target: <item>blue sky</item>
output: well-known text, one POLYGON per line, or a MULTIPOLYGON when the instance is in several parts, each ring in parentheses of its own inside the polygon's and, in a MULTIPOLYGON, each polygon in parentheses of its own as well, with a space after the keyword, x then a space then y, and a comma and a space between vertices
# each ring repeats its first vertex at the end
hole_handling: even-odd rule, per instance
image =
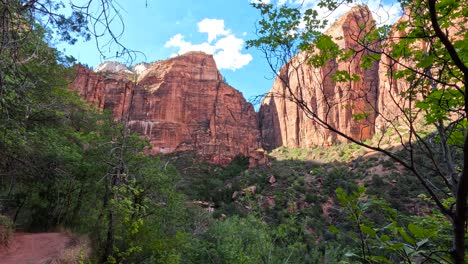
MULTIPOLYGON (((149 62, 166 59, 177 54, 181 54, 190 50, 200 50, 214 54, 218 67, 230 85, 242 92, 247 100, 268 92, 272 85, 274 76, 262 54, 254 49, 246 50, 244 46, 246 40, 255 38, 255 23, 260 17, 258 11, 250 5, 251 0, 135 0, 131 1, 119 1, 122 17, 125 23, 125 30, 120 41, 131 49, 138 50, 145 54, 146 58, 142 56, 138 57, 135 62, 145 61, 149 62)), ((104 61, 99 54, 94 41, 80 42, 72 46, 62 44, 56 46, 66 54, 74 56, 79 62, 95 67, 104 61)), ((372 9, 388 11, 393 14, 396 10, 391 1, 370 0, 365 1, 372 9)), ((306 7, 316 6, 317 0, 262 0, 266 2, 271 2, 275 4, 296 4, 300 1, 306 7)), ((344 6, 327 19, 332 20, 346 11, 349 7, 344 6)), ((392 19, 383 23, 391 23, 396 16, 392 14, 392 19)), ((109 54, 115 55, 115 50, 111 49, 109 54)), ((114 30, 119 31, 117 23, 114 30)))

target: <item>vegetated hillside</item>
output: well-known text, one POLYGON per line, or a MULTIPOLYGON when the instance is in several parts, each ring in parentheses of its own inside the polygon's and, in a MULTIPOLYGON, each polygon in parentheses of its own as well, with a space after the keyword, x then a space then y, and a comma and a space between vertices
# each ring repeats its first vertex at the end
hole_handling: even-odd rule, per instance
MULTIPOLYGON (((293 198, 285 203, 282 198, 280 203, 294 211, 307 205, 295 190, 310 191, 320 197, 313 199, 323 202, 322 193, 303 184, 307 177, 326 189, 325 180, 330 177, 343 185, 327 196, 335 195, 335 203, 343 206, 346 221, 354 232, 350 238, 361 244, 357 257, 364 263, 382 262, 393 263, 401 261, 411 263, 415 261, 445 262, 466 263, 466 210, 468 174, 466 168, 466 119, 465 88, 468 74, 465 57, 467 19, 462 13, 466 11, 466 3, 455 3, 450 11, 442 11, 445 5, 431 1, 407 1, 401 6, 406 7, 402 17, 391 27, 375 27, 371 13, 366 6, 355 6, 322 34, 316 33, 324 28, 315 19, 319 15, 315 10, 283 7, 276 9, 268 5, 254 4, 261 14, 257 39, 249 41, 249 45, 261 49, 274 71, 278 73, 273 87, 262 103, 259 115, 263 144, 268 149, 284 146, 292 148, 318 148, 315 146, 332 146, 338 142, 354 142, 392 158, 373 165, 371 160, 355 157, 354 164, 347 164, 338 170, 318 168, 318 175, 304 170, 297 176, 305 178, 294 182, 290 180, 286 185, 293 198), (406 224, 396 211, 390 210, 388 204, 413 217, 406 224), (387 168, 393 161, 398 162, 402 167, 387 168), (358 186, 352 189, 352 183, 353 177, 358 186), (300 27, 305 20, 305 31, 300 27), (435 239, 436 234, 445 239, 435 239), (374 168, 363 170, 367 165, 374 168), (452 245, 448 242, 451 235, 452 245)), ((343 229, 338 224, 330 227, 331 233, 342 234, 343 229)), ((275 197, 268 192, 267 204, 275 204, 275 197)), ((321 209, 328 215, 333 199, 321 209)), ((336 150, 332 147, 322 151, 326 154, 336 150)))
MULTIPOLYGON (((432 205, 424 196, 424 189, 408 177, 408 171, 385 156, 376 152, 369 151, 356 145, 343 143, 329 147, 318 147, 311 149, 292 149, 281 147, 269 153, 270 162, 266 165, 255 168, 248 168, 246 161, 240 157, 227 167, 198 163, 190 159, 190 153, 178 153, 166 158, 178 168, 182 178, 178 188, 188 195, 191 200, 196 200, 206 210, 212 212, 213 217, 222 221, 237 215, 247 217, 254 215, 266 222, 278 247, 287 247, 296 263, 336 263, 342 260, 353 261, 348 255, 359 247, 359 239, 353 236, 359 232, 356 228, 356 222, 351 218, 347 207, 340 200, 336 189, 341 189, 352 196, 359 194, 356 198, 362 209, 361 221, 367 225, 376 228, 386 227, 390 233, 400 228, 406 229, 408 224, 418 222, 429 232, 438 232, 439 238, 432 237, 432 245, 448 243, 447 236, 450 229, 443 216, 432 211, 432 205), (432 214, 433 220, 426 217, 432 214), (397 228, 391 232, 391 226, 397 228)), ((427 171, 427 176, 434 180, 434 184, 441 186, 433 172, 427 171)), ((393 241, 405 241, 397 232, 392 237, 393 241)), ((395 262, 399 258, 390 254, 386 255, 395 262)), ((422 163, 431 161, 420 160, 422 163)))

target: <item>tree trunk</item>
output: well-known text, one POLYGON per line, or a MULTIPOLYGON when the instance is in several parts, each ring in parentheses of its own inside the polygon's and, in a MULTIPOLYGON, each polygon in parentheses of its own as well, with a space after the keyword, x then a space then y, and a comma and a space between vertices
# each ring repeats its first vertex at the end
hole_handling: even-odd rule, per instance
POLYGON ((113 220, 113 214, 112 210, 109 209, 108 216, 108 225, 106 241, 104 249, 104 252, 102 260, 103 263, 107 261, 109 256, 111 256, 113 251, 114 243, 114 239, 113 220))
MULTIPOLYGON (((453 242, 453 251, 454 263, 459 264, 466 263, 464 262, 465 254, 465 237, 466 227, 465 227, 467 211, 468 181, 468 137, 465 137, 464 148, 463 170, 458 180, 457 187, 455 213, 453 219, 453 231, 454 235, 453 242)), ((465 113, 468 117, 468 103, 466 100, 466 90, 465 93, 465 113)), ((465 82, 468 83, 468 75, 465 79, 465 82)))
POLYGON ((113 230, 114 222, 114 217, 112 208, 110 208, 109 202, 112 196, 112 189, 115 184, 115 176, 113 175, 108 175, 109 179, 109 181, 106 185, 105 195, 104 197, 103 206, 105 210, 107 210, 108 215, 107 224, 107 231, 105 243, 104 247, 104 251, 102 257, 101 262, 104 263, 108 260, 109 256, 111 256, 113 252, 114 242, 114 228, 113 230))

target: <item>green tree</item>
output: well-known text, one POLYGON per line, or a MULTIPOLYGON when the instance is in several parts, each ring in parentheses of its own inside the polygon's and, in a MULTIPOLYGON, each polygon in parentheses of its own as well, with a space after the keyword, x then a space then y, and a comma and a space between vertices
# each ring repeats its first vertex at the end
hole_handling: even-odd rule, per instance
POLYGON ((352 226, 351 231, 345 231, 346 227, 339 229, 334 226, 329 227, 331 231, 337 235, 341 240, 354 242, 357 246, 359 253, 351 252, 346 253, 349 257, 357 259, 364 263, 412 263, 422 258, 433 263, 446 263, 450 261, 450 257, 445 254, 439 254, 450 242, 450 224, 447 219, 437 212, 429 216, 419 216, 405 217, 389 206, 386 201, 367 194, 365 188, 361 186, 355 191, 348 194, 339 187, 335 192, 342 211, 352 226), (376 217, 372 217, 377 211, 379 215, 378 220, 381 224, 375 221, 376 217))
POLYGON ((64 41, 75 42, 77 36, 86 38, 97 32, 86 28, 90 20, 105 25, 104 29, 114 40, 118 40, 109 27, 108 17, 117 12, 111 1, 87 1, 86 4, 101 3, 103 9, 97 18, 90 15, 87 9, 72 5, 73 13, 69 18, 61 14, 65 5, 58 1, 0 1, 0 9, 2 22, 0 48, 0 181, 0 213, 10 216, 16 224, 28 230, 45 231, 67 228, 79 233, 89 234, 92 238, 97 261, 103 262, 138 263, 154 258, 163 263, 168 263, 179 255, 177 249, 185 241, 188 218, 183 196, 175 191, 177 172, 168 164, 142 154, 149 143, 128 131, 125 118, 119 122, 114 121, 110 113, 102 112, 87 104, 69 89, 69 82, 74 76, 73 59, 65 57, 47 44, 54 34, 64 41), (41 23, 51 19, 51 23, 41 23))
MULTIPOLYGON (((353 41, 357 44, 354 48, 342 49, 331 36, 322 33, 327 22, 316 9, 290 6, 259 3, 252 4, 260 11, 263 18, 258 22, 258 38, 248 42, 249 47, 258 47, 265 55, 272 69, 285 88, 279 95, 292 101, 315 123, 352 142, 384 154, 404 166, 426 191, 437 209, 452 223, 452 248, 445 251, 452 255, 454 263, 465 263, 467 229, 468 163, 468 138, 466 134, 468 104, 465 97, 468 80, 468 59, 467 55, 468 39, 466 34, 468 5, 466 1, 434 0, 400 1, 405 14, 389 31, 389 26, 379 27, 371 21, 358 26, 359 31, 353 41), (295 79, 305 67, 318 68, 341 61, 349 60, 357 56, 361 57, 361 69, 368 69, 377 63, 385 64, 392 89, 388 91, 386 104, 395 104, 394 113, 373 111, 375 118, 383 121, 381 137, 375 141, 364 141, 358 136, 342 131, 333 125, 327 117, 318 112, 305 98, 303 94, 320 94, 324 99, 324 104, 334 105, 335 94, 328 94, 322 89, 305 85, 295 79), (402 150, 382 148, 383 142, 390 141, 389 135, 393 135, 402 150), (396 94, 391 92, 395 87, 399 89, 396 94), (443 203, 448 199, 452 204, 443 203), (405 88, 398 86, 404 82, 405 88)), ((341 86, 360 81, 360 77, 347 70, 330 72, 332 84, 341 86)), ((343 3, 359 3, 359 1, 330 1, 318 1, 317 7, 333 12, 343 3)), ((373 118, 366 109, 355 109, 354 121, 373 118)), ((350 107, 355 108, 350 102, 350 107)))
MULTIPOLYGON (((44 53, 53 51, 43 48, 49 43, 59 41, 74 44, 79 39, 88 40, 93 37, 103 58, 110 57, 106 51, 116 52, 116 57, 123 57, 132 61, 138 53, 125 47, 120 41, 124 27, 123 21, 117 4, 111 0, 66 1, 56 0, 2 0, 0 4, 0 18, 2 22, 0 26, 0 116, 1 120, 12 118, 13 113, 17 107, 27 107, 27 94, 33 90, 43 80, 37 79, 35 71, 28 66, 35 65, 39 67, 51 64, 49 60, 41 61, 37 58, 44 58, 44 53)), ((75 59, 61 56, 60 63, 68 65, 75 59)))
POLYGON ((207 231, 203 236, 205 237, 194 251, 201 252, 194 256, 193 262, 198 263, 208 262, 211 260, 212 263, 275 263, 273 254, 275 254, 273 240, 267 228, 266 224, 252 216, 245 218, 241 218, 236 215, 225 220, 215 222, 207 231))

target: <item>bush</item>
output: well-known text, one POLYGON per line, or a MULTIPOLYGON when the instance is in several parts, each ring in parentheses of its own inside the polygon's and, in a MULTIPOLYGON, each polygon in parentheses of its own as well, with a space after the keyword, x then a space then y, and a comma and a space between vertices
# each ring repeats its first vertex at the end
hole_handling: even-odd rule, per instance
POLYGON ((305 201, 308 203, 314 203, 318 201, 319 199, 319 197, 316 197, 318 196, 312 193, 307 193, 305 197, 305 201))
POLYGON ((193 244, 192 248, 187 257, 190 263, 261 263, 269 259, 269 255, 274 251, 273 241, 267 225, 260 220, 252 216, 245 218, 234 216, 222 221, 216 221, 197 243, 193 244))
POLYGON ((10 218, 6 217, 8 216, 0 215, 0 245, 7 246, 8 246, 11 241, 14 230, 14 225, 10 218))

